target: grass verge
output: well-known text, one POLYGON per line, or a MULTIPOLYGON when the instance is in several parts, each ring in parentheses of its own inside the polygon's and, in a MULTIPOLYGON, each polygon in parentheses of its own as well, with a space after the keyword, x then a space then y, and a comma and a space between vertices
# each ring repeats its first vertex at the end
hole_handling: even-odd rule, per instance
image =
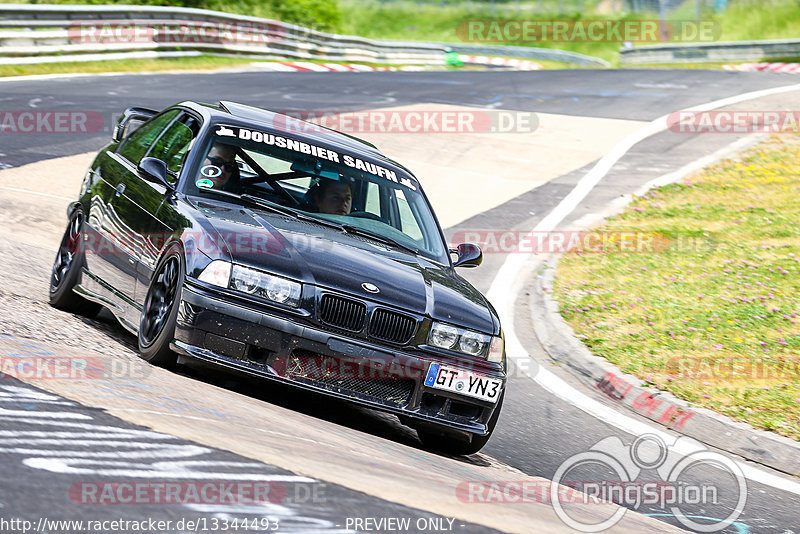
POLYGON ((800 440, 800 203, 796 202, 800 185, 800 135, 784 134, 775 136, 735 159, 724 161, 683 182, 651 190, 597 230, 607 241, 593 241, 586 250, 575 248, 560 259, 554 291, 565 319, 591 351, 657 388, 757 427, 800 440))

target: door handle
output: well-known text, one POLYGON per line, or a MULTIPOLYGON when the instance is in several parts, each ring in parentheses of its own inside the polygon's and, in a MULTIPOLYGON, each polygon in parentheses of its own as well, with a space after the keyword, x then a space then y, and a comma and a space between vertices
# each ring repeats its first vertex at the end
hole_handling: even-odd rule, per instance
POLYGON ((125 184, 123 183, 121 183, 117 185, 115 192, 115 197, 119 197, 125 190, 125 184))

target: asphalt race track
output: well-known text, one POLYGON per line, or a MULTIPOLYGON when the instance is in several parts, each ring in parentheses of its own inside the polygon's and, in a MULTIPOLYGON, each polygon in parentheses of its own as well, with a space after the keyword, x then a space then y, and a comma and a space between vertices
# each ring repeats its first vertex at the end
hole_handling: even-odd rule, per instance
MULTIPOLYGON (((542 127, 516 154, 479 154, 489 168, 502 158, 505 181, 524 180, 509 198, 486 191, 487 203, 474 202, 483 191, 435 190, 433 207, 446 213, 448 236, 475 229, 504 230, 531 229, 564 198, 595 161, 624 136, 662 115, 735 95, 797 83, 790 76, 759 73, 660 70, 576 71, 426 73, 422 72, 316 73, 235 72, 204 74, 117 75, 0 81, 0 111, 89 110, 102 120, 91 133, 0 132, 0 260, 0 356, 88 353, 116 357, 123 372, 119 380, 0 382, 0 518, 24 518, 40 528, 39 519, 172 520, 168 531, 197 531, 176 521, 206 520, 229 521, 268 517, 280 522, 280 531, 400 531, 388 523, 365 522, 365 518, 410 518, 409 532, 570 531, 551 512, 517 503, 471 503, 456 489, 466 480, 550 480, 564 462, 610 436, 630 444, 637 438, 548 392, 521 372, 512 372, 507 398, 494 436, 480 454, 467 458, 450 458, 423 451, 414 433, 388 416, 326 400, 193 369, 171 373, 139 363, 133 351, 135 340, 105 314, 94 321, 51 310, 46 303, 50 264, 65 221, 62 208, 75 196, 84 168, 58 182, 63 158, 95 151, 107 142, 116 114, 133 105, 159 109, 180 100, 230 100, 277 110, 359 110, 427 105, 540 113, 542 127), (92 504, 92 492, 106 482, 121 484, 144 480, 266 483, 272 493, 271 504, 213 505, 203 504, 92 504), (34 182, 50 160, 58 162, 46 184, 34 182), (589 123, 598 135, 579 131, 589 123), (24 222, 34 219, 29 235, 24 222)), ((677 134, 668 130, 648 138, 630 149, 563 223, 584 220, 642 184, 747 137, 743 134, 677 134)), ((800 525, 800 500, 793 478, 761 468, 786 484, 765 484, 748 479, 744 512, 722 532, 791 532, 800 525)), ((415 153, 422 170, 437 165, 458 169, 462 159, 473 169, 481 145, 497 143, 489 132, 474 142, 422 133, 408 136, 377 135, 375 141, 384 152, 415 169, 415 153)), ((726 517, 738 482, 719 469, 701 467, 688 474, 687 483, 717 485, 721 504, 684 506, 682 513, 709 521, 726 517)), ((627 514, 615 530, 633 532, 672 530, 681 525, 666 508, 643 504, 637 511, 653 519, 627 514)), ((529 324, 526 298, 517 299, 515 331, 537 362, 546 361, 529 324)), ((488 253, 481 268, 461 272, 483 292, 489 289, 506 255, 488 253)), ((735 109, 799 109, 796 91, 736 104, 735 109)), ((584 393, 613 407, 612 401, 583 387, 564 370, 547 368, 584 393)), ((426 192, 436 188, 436 173, 419 174, 426 192)), ((588 470, 582 480, 606 480, 609 472, 588 470)), ((0 531, 17 532, 19 526, 0 524, 0 531)), ((45 526, 38 531, 58 532, 68 527, 45 526)), ((620 407, 627 416, 646 420, 620 407)))

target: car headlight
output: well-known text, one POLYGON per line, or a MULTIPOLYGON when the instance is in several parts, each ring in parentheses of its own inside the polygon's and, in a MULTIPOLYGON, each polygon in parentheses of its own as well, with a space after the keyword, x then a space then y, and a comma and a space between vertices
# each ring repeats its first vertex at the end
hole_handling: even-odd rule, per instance
POLYGON ((460 336, 459 345, 459 349, 460 351, 470 355, 478 355, 482 353, 489 342, 489 336, 470 331, 466 331, 460 336))
POLYGON ((458 339, 458 330, 454 327, 447 325, 438 323, 434 323, 431 329, 429 337, 429 343, 437 347, 448 349, 450 349, 454 347, 458 339))
POLYGON ((299 305, 301 290, 301 284, 284 278, 234 264, 232 271, 230 285, 232 289, 290 306, 295 307, 299 305))
POLYGON ((456 351, 467 355, 487 357, 489 361, 497 362, 502 361, 503 347, 502 337, 494 337, 470 330, 458 328, 444 323, 433 322, 428 338, 428 343, 433 346, 456 351))
POLYGON ((214 260, 203 271, 198 278, 201 281, 221 287, 228 288, 285 305, 295 307, 299 306, 302 285, 300 283, 250 268, 231 264, 221 260, 214 260))

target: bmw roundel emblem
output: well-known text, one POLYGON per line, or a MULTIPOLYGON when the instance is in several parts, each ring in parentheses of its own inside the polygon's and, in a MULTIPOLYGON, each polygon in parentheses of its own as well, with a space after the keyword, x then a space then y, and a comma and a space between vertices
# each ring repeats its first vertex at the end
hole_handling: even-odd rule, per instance
POLYGON ((377 293, 380 291, 378 287, 375 284, 367 283, 366 282, 361 284, 362 288, 367 291, 371 293, 377 293))

